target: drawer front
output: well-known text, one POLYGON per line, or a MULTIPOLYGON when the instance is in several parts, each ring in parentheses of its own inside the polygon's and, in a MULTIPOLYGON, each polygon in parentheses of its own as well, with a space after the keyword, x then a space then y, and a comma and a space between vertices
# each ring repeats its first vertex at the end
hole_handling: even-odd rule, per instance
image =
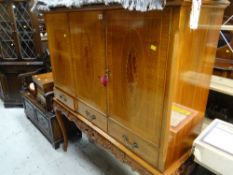
POLYGON ((39 128, 43 131, 41 132, 44 132, 44 134, 47 134, 45 135, 50 137, 51 136, 50 131, 49 122, 47 118, 43 116, 40 112, 37 111, 38 124, 39 128))
POLYGON ((110 135, 120 142, 128 148, 133 152, 135 153, 155 167, 157 167, 158 155, 158 149, 151 144, 145 141, 131 132, 125 128, 121 126, 112 120, 110 118, 108 121, 108 131, 109 135, 110 135))
POLYGON ((97 126, 101 129, 107 132, 107 120, 106 116, 98 112, 85 104, 81 102, 78 102, 78 107, 77 112, 78 112, 87 119, 97 126))
POLYGON ((30 104, 32 103, 30 103, 25 99, 24 98, 25 103, 24 101, 25 105, 25 112, 28 118, 29 117, 32 121, 37 122, 37 117, 34 107, 30 104))
POLYGON ((68 95, 57 89, 55 89, 54 92, 55 97, 60 101, 66 105, 70 108, 74 110, 74 99, 68 95))

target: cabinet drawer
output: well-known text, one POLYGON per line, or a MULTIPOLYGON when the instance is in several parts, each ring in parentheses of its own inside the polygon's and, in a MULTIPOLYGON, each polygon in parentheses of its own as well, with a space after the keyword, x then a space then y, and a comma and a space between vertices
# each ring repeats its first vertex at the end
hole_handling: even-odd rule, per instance
POLYGON ((145 141, 141 138, 137 136, 125 128, 121 126, 112 120, 110 118, 108 121, 108 131, 109 135, 110 135, 120 142, 132 151, 151 164, 156 167, 157 166, 158 156, 158 151, 156 147, 155 147, 151 144, 145 141))
POLYGON ((78 102, 78 107, 77 112, 78 112, 87 119, 97 126, 101 129, 107 132, 107 120, 106 116, 98 112, 87 105, 81 102, 78 102))
POLYGON ((66 105, 70 108, 74 110, 74 99, 68 95, 61 91, 57 89, 55 89, 54 92, 55 99, 56 98, 60 101, 66 105))

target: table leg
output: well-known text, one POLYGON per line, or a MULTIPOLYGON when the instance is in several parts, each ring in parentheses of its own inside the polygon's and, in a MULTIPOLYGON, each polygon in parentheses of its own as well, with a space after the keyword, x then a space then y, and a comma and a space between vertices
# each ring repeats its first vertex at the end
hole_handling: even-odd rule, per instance
POLYGON ((66 129, 62 118, 62 114, 61 111, 57 110, 56 109, 55 113, 59 126, 62 132, 64 144, 63 145, 63 150, 66 151, 67 151, 68 143, 68 138, 66 129))

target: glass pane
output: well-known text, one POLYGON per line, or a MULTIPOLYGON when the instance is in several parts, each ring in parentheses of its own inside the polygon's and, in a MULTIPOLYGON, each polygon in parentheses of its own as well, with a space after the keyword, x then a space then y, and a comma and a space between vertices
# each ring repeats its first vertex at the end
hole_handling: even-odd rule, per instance
POLYGON ((21 46, 21 54, 23 58, 35 58, 36 55, 35 48, 33 41, 33 29, 31 23, 31 18, 29 10, 28 3, 26 2, 18 2, 14 4, 14 10, 16 19, 17 29, 19 33, 19 37, 21 46))
POLYGON ((0 6, 0 43, 0 54, 2 58, 10 59, 13 58, 17 58, 16 50, 13 37, 12 34, 13 30, 12 29, 12 24, 10 16, 7 9, 9 4, 3 3, 1 3, 0 6))
MULTIPOLYGON (((231 42, 233 39, 233 32, 229 31, 222 31, 223 34, 225 38, 228 42, 228 43, 232 43, 231 42)), ((220 48, 226 46, 227 44, 224 39, 222 35, 220 35, 218 43, 218 48, 220 48)))

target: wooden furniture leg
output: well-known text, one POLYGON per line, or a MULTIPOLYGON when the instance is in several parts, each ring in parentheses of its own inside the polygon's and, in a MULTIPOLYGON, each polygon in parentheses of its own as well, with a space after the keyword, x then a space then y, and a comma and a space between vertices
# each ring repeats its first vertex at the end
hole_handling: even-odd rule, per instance
POLYGON ((62 118, 62 114, 61 111, 57 110, 55 112, 58 123, 60 128, 62 132, 64 142, 63 146, 63 150, 66 151, 67 151, 68 143, 68 138, 66 129, 62 118))

